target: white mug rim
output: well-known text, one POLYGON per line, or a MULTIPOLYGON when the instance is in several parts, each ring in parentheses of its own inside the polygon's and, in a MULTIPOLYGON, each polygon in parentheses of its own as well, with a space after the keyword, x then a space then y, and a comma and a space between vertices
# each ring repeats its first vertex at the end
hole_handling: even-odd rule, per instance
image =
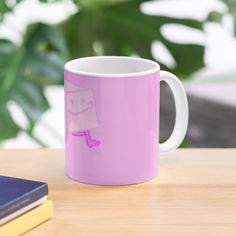
POLYGON ((69 72, 83 76, 104 77, 137 77, 144 76, 146 75, 155 73, 160 71, 160 65, 156 62, 149 59, 136 57, 122 56, 90 56, 88 57, 83 57, 71 60, 66 63, 64 67, 64 70, 69 72), (73 65, 76 63, 80 63, 86 61, 90 61, 91 64, 93 60, 101 60, 104 59, 112 59, 112 60, 116 59, 120 60, 124 59, 125 60, 129 60, 138 63, 143 62, 152 67, 149 69, 143 70, 138 72, 118 73, 104 73, 94 72, 84 71, 79 69, 75 69, 73 65))

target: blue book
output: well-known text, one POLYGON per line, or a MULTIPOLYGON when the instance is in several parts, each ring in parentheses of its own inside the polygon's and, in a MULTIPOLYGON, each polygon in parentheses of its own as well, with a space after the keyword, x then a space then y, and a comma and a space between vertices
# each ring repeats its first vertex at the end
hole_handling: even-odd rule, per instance
POLYGON ((41 199, 48 195, 48 185, 45 183, 41 182, 22 179, 5 176, 0 176, 0 219, 1 219, 35 202, 36 202, 41 199))

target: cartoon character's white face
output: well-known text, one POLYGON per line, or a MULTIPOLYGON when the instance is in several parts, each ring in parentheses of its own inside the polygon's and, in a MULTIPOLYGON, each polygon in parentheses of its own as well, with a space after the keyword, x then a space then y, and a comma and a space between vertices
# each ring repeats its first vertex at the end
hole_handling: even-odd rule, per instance
POLYGON ((65 86, 66 94, 66 108, 67 128, 69 132, 81 131, 86 130, 97 127, 97 120, 94 101, 93 92, 90 90, 84 89, 68 82, 67 81, 65 86))
POLYGON ((94 104, 93 97, 91 92, 87 90, 80 90, 82 91, 67 92, 67 111, 72 115, 76 115, 74 116, 80 115, 94 109, 94 104))

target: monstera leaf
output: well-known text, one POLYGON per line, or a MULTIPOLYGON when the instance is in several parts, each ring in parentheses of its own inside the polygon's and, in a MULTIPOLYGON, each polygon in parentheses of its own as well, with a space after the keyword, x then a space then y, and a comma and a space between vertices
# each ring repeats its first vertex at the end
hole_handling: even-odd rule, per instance
POLYGON ((63 66, 65 61, 68 57, 64 42, 63 37, 58 29, 54 27, 49 27, 45 25, 40 24, 29 27, 29 28, 22 46, 16 46, 11 42, 7 40, 0 40, 0 124, 0 141, 14 137, 22 128, 17 125, 8 110, 8 103, 13 100, 23 111, 29 122, 29 126, 26 131, 31 135, 33 127, 39 119, 43 112, 49 108, 49 104, 44 94, 44 90, 45 86, 63 83, 63 66))
POLYGON ((168 48, 176 62, 177 66, 173 69, 169 68, 162 64, 162 68, 170 70, 185 79, 190 74, 204 66, 203 59, 204 50, 203 46, 190 44, 179 44, 171 42, 162 35, 160 30, 163 25, 172 23, 179 24, 197 29, 202 29, 202 22, 190 19, 181 19, 163 16, 154 16, 146 15, 140 11, 140 4, 146 1, 134 0, 129 1, 121 0, 100 0, 96 1, 82 0, 77 0, 81 7, 80 11, 65 22, 62 26, 70 48, 70 53, 73 58, 91 55, 96 55, 96 47, 101 50, 98 53, 106 55, 127 55, 136 54, 142 57, 154 59, 151 52, 151 45, 154 40, 159 40, 168 48))
MULTIPOLYGON (((78 11, 73 15, 63 22, 57 25, 51 25, 37 24, 29 26, 26 33, 23 37, 23 44, 17 45, 7 40, 0 40, 0 141, 14 137, 22 130, 28 133, 32 138, 37 139, 33 135, 33 129, 43 113, 49 108, 49 103, 46 98, 44 92, 45 87, 51 85, 61 85, 63 82, 63 66, 66 60, 78 57, 94 55, 136 55, 147 58, 154 59, 151 50, 151 44, 156 40, 161 41, 171 53, 176 62, 176 67, 168 69, 166 65, 161 65, 163 69, 167 69, 177 74, 182 78, 188 78, 189 75, 204 66, 203 59, 204 50, 203 46, 191 44, 178 44, 171 41, 164 37, 161 33, 161 28, 167 24, 179 24, 196 29, 202 30, 202 22, 191 19, 182 19, 164 16, 153 16, 142 13, 140 9, 140 4, 147 1, 141 0, 74 0, 73 2, 78 5, 78 11), (9 102, 14 101, 23 111, 29 122, 28 127, 24 128, 17 124, 13 116, 9 111, 9 102)), ((10 1, 0 1, 0 22, 3 18, 3 14, 12 10, 17 3, 21 4, 21 0, 15 0, 13 5, 9 6, 10 1)), ((37 0, 45 4, 59 1, 61 0, 37 0)), ((36 140, 41 144, 43 145, 43 142, 36 140)))

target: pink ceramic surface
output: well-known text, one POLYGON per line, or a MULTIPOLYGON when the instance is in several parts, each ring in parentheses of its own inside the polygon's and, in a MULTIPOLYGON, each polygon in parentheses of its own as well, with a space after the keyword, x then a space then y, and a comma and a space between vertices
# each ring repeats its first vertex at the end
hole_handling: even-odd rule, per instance
MULTIPOLYGON (((80 182, 101 185, 119 185, 139 183, 151 179, 157 175, 158 171, 159 147, 159 105, 160 95, 159 91, 160 83, 160 74, 159 65, 148 60, 122 57, 92 57, 88 58, 77 59, 67 63, 65 67, 65 138, 66 174, 71 178, 80 182), (146 67, 139 62, 148 63, 146 67)), ((182 141, 184 134, 180 137, 175 137, 174 144, 167 143, 168 147, 164 151, 168 149, 174 148, 182 141)))

